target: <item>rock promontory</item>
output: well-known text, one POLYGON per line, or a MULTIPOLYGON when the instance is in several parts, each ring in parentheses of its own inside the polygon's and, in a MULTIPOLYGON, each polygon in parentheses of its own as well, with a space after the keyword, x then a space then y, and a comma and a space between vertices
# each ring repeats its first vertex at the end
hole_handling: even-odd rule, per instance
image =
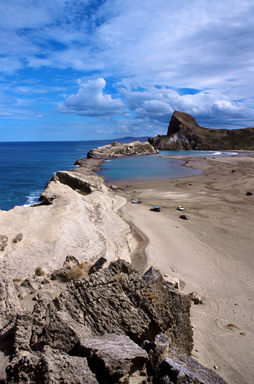
POLYGON ((153 154, 157 152, 149 142, 142 143, 138 141, 136 141, 129 143, 121 143, 116 141, 111 144, 96 148, 89 151, 87 155, 88 158, 104 159, 127 156, 140 155, 153 154))
POLYGON ((233 130, 221 129, 210 129, 199 126, 193 116, 183 112, 175 111, 172 116, 169 124, 167 134, 149 138, 148 141, 154 148, 164 150, 168 149, 171 150, 254 150, 254 128, 232 129, 233 130))

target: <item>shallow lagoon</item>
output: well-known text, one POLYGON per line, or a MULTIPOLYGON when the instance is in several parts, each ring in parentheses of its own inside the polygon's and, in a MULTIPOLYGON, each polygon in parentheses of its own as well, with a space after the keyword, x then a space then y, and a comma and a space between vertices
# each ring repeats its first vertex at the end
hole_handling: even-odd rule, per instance
POLYGON ((150 155, 130 157, 126 157, 117 159, 107 160, 101 165, 101 170, 97 173, 103 176, 106 183, 110 183, 120 181, 137 181, 148 180, 165 179, 185 177, 199 174, 203 171, 200 170, 184 167, 184 161, 170 158, 162 156, 196 156, 200 157, 217 156, 226 156, 237 155, 237 152, 194 151, 183 151, 163 150, 157 155, 150 155))
POLYGON ((103 176, 106 183, 128 180, 133 181, 151 180, 184 177, 201 173, 201 171, 182 166, 184 162, 181 160, 173 159, 156 155, 151 156, 146 155, 146 156, 125 157, 117 159, 107 160, 101 165, 101 170, 97 173, 103 176))

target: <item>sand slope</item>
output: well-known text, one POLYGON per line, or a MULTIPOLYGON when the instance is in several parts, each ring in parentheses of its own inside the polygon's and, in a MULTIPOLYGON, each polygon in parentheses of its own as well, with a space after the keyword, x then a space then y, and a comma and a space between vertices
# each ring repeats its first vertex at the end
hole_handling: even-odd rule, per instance
POLYGON ((236 382, 245 384, 254 382, 254 339, 253 320, 254 282, 253 278, 254 266, 254 196, 246 196, 246 192, 250 190, 254 191, 254 159, 250 156, 203 159, 197 158, 190 161, 187 165, 203 169, 203 174, 189 178, 175 180, 132 183, 123 194, 130 198, 137 197, 143 201, 141 205, 129 203, 122 209, 123 216, 139 233, 139 240, 143 240, 143 246, 134 254, 133 261, 141 272, 152 264, 164 273, 179 277, 184 284, 183 291, 187 293, 194 291, 200 292, 204 300, 203 305, 193 305, 191 315, 194 328, 194 346, 193 355, 205 366, 218 369, 218 373, 230 383, 236 382), (187 222, 179 218, 181 213, 175 209, 181 204, 190 218, 187 222), (164 207, 160 213, 150 211, 152 204, 164 207))

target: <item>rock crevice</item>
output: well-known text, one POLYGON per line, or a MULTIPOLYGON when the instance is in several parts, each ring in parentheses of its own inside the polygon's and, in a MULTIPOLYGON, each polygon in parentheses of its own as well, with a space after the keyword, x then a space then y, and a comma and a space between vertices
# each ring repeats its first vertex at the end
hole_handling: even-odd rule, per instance
MULTIPOLYGON (((21 308, 16 307, 15 323, 12 329, 12 344, 9 349, 12 353, 6 369, 6 383, 74 383, 127 383, 131 384, 166 383, 187 383, 199 384, 214 383, 221 384, 225 383, 219 376, 198 364, 195 360, 189 357, 192 349, 192 330, 189 313, 191 304, 190 297, 181 293, 165 280, 159 272, 152 268, 142 277, 135 271, 132 265, 123 260, 117 260, 104 269, 102 261, 91 267, 92 272, 82 279, 75 279, 71 282, 63 285, 60 293, 55 289, 55 296, 43 296, 43 291, 54 290, 54 283, 51 279, 52 274, 44 277, 43 284, 31 284, 37 292, 37 300, 31 310, 25 309, 21 301, 21 308)), ((64 268, 70 268, 77 266, 73 257, 67 257, 64 268)))

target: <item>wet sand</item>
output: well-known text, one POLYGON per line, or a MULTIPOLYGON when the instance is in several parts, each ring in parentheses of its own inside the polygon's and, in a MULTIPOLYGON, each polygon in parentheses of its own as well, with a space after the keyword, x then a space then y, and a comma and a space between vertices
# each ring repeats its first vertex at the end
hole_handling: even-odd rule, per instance
POLYGON ((202 169, 202 174, 181 179, 161 180, 142 182, 116 183, 125 190, 118 192, 129 200, 121 210, 122 215, 131 225, 134 231, 132 261, 141 274, 152 265, 164 273, 180 279, 183 293, 195 292, 202 293, 203 305, 192 305, 191 316, 194 333, 194 341, 193 356, 202 364, 217 371, 228 383, 250 384, 254 382, 254 304, 254 227, 254 156, 233 156, 235 157, 191 158, 186 166, 202 169), (162 206, 161 212, 154 212, 149 209, 154 205, 162 206), (131 204, 132 197, 142 200, 142 204, 131 204), (185 208, 184 213, 175 209, 179 204, 185 208), (189 220, 179 218, 182 213, 188 214, 189 220), (246 196, 247 191, 253 191, 253 196, 246 196))

